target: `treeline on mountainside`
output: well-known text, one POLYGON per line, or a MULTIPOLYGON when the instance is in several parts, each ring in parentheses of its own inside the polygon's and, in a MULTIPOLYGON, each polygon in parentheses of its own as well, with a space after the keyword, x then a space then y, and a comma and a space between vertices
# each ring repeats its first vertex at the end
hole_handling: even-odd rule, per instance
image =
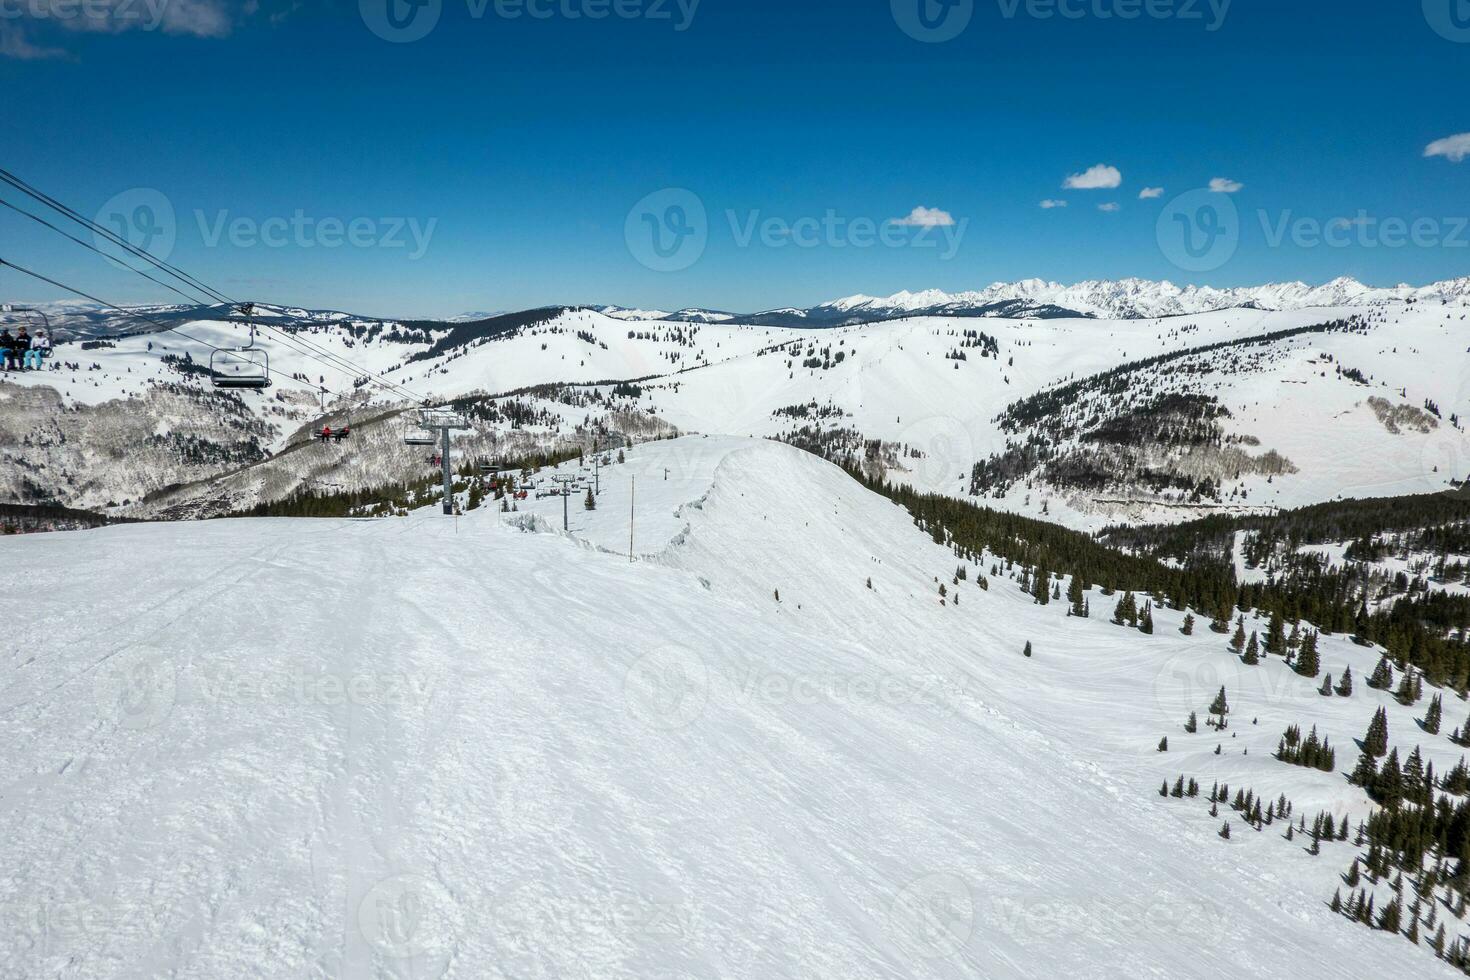
POLYGON ((1221 422, 1231 414, 1215 397, 1197 392, 1161 390, 1170 379, 1242 369, 1241 360, 1263 356, 1274 343, 1303 334, 1367 329, 1362 320, 1351 318, 1159 354, 1042 391, 1012 403, 995 420, 1009 436, 1004 449, 972 465, 970 494, 1003 494, 1020 481, 1035 477, 1052 486, 1096 493, 1120 484, 1146 487, 1155 493, 1174 492, 1190 502, 1219 499, 1222 475, 1247 471, 1267 476, 1292 471, 1291 463, 1271 451, 1255 458, 1242 449, 1254 441, 1226 435, 1221 422), (1220 472, 1201 471, 1199 461, 1182 466, 1180 458, 1201 450, 1220 472))
MULTIPOLYGON (((448 324, 448 332, 426 350, 413 354, 406 360, 410 363, 434 358, 478 340, 498 339, 513 336, 527 328, 547 323, 569 311, 569 307, 548 307, 539 309, 519 312, 463 323, 448 324)), ((445 323, 430 321, 408 321, 403 323, 405 329, 425 331, 445 328, 445 323)))
POLYGON ((1257 609, 1294 623, 1306 620, 1326 634, 1347 634, 1363 645, 1382 644, 1400 669, 1412 665, 1432 684, 1470 691, 1470 647, 1464 640, 1470 624, 1470 598, 1433 593, 1402 598, 1385 608, 1370 609, 1351 575, 1318 568, 1315 574, 1253 584, 1238 583, 1231 562, 1193 560, 1177 568, 1150 555, 1125 552, 1084 534, 1055 524, 992 509, 943 495, 917 492, 907 484, 897 485, 867 474, 878 471, 856 452, 831 452, 805 439, 794 443, 841 466, 865 486, 907 508, 917 526, 967 560, 978 560, 983 551, 1051 575, 1065 574, 1080 579, 1084 588, 1100 586, 1106 595, 1120 590, 1149 595, 1173 609, 1189 608, 1212 617, 1218 623, 1228 622, 1236 612, 1257 609))
POLYGON ((1172 351, 1136 361, 1127 362, 1107 371, 1039 392, 1010 405, 997 419, 1005 431, 1013 432, 1059 415, 1090 393, 1121 393, 1127 391, 1131 374, 1173 361, 1226 349, 1266 345, 1297 336, 1314 333, 1349 332, 1366 332, 1367 324, 1358 317, 1281 330, 1246 338, 1227 340, 1178 351, 1172 351))
POLYGON ((133 520, 85 510, 75 509, 57 505, 0 503, 0 533, 9 534, 36 531, 87 529, 123 523, 134 523, 133 520))
MULTIPOLYGON (((358 490, 324 491, 302 488, 283 498, 223 515, 227 517, 286 517, 331 518, 384 516, 431 503, 442 497, 442 476, 435 474, 419 479, 358 490)), ((569 446, 523 453, 496 462, 498 470, 535 470, 582 458, 585 451, 580 447, 569 446)), ((477 485, 474 479, 479 467, 472 461, 468 461, 456 470, 461 479, 453 483, 453 493, 463 493, 477 485)))
POLYGON ((1263 557, 1281 545, 1293 550, 1304 545, 1358 540, 1384 533, 1420 531, 1423 551, 1470 551, 1470 529, 1458 524, 1470 520, 1470 493, 1464 491, 1395 497, 1333 501, 1267 515, 1215 515, 1174 525, 1111 526, 1100 534, 1106 542, 1134 551, 1187 561, 1208 551, 1216 557, 1228 559, 1235 531, 1255 531, 1246 559, 1263 557), (1446 525, 1458 525, 1454 530, 1440 528, 1446 525))

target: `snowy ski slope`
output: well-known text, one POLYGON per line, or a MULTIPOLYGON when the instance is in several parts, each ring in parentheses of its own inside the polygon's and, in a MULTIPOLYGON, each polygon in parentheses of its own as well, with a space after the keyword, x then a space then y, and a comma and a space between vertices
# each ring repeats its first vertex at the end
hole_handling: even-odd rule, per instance
MULTIPOLYGON (((570 535, 560 532, 561 500, 528 500, 515 515, 482 508, 454 521, 426 512, 400 521, 218 521, 0 539, 0 556, 29 596, 28 614, 12 619, 0 703, 6 833, 0 836, 0 976, 751 977, 1302 977, 1450 975, 1427 951, 1350 924, 1325 908, 1351 845, 1330 845, 1325 858, 1239 823, 1225 842, 1202 800, 1160 800, 1157 785, 1181 772, 1360 819, 1368 800, 1339 776, 1287 766, 1268 757, 1285 724, 1312 721, 1343 749, 1385 702, 1396 739, 1411 731, 1410 711, 1363 687, 1352 699, 1322 699, 1276 659, 1250 671, 1212 633, 1180 637, 1175 613, 1158 611, 1155 637, 1108 625, 1096 593, 1093 620, 1066 619, 1061 602, 1039 608, 1002 574, 983 592, 971 565, 957 604, 938 600, 956 562, 895 507, 810 455, 763 441, 695 437, 640 446, 601 474, 604 493, 593 513, 572 502, 570 535), (1235 711, 1230 739, 1180 730, 1224 683, 1235 711), (636 512, 635 562, 627 556, 629 514, 636 512)), ((1332 637, 1322 642, 1324 669, 1366 675, 1375 654, 1332 637)), ((1460 754, 1443 737, 1424 747, 1438 770, 1460 754)))

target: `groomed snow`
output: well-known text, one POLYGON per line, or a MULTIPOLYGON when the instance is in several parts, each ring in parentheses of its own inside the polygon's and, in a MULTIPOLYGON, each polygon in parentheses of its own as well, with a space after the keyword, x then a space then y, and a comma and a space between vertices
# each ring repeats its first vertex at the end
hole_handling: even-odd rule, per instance
MULTIPOLYGON (((0 554, 28 604, 11 622, 0 713, 6 834, 0 836, 0 963, 6 976, 971 977, 1296 977, 1450 975, 1429 953, 1334 917, 1325 906, 1349 845, 1314 859, 1270 830, 1220 841, 1204 800, 1160 800, 1157 783, 1180 772, 1294 798, 1300 813, 1366 814, 1366 800, 1338 776, 1284 766, 1267 756, 1285 724, 1314 716, 1343 750, 1382 699, 1361 685, 1353 699, 1321 699, 1275 662, 1243 669, 1214 634, 1179 637, 1176 614, 1160 610, 1155 637, 1112 627, 1096 592, 1092 620, 1065 619, 1063 603, 1037 608, 1002 574, 980 591, 972 565, 958 605, 937 599, 957 563, 896 508, 807 454, 766 442, 698 437, 641 446, 603 473, 603 499, 560 533, 560 500, 531 501, 513 516, 483 508, 455 521, 430 512, 381 522, 264 520, 155 525, 0 539, 0 554), (1183 716, 1204 709, 1219 683, 1229 684, 1237 738, 1182 734, 1183 716), (637 474, 639 545, 625 554, 630 476, 637 474)), ((1371 667, 1372 653, 1325 639, 1325 669, 1371 667)), ((1410 709, 1390 706, 1392 734, 1408 733, 1410 709)))

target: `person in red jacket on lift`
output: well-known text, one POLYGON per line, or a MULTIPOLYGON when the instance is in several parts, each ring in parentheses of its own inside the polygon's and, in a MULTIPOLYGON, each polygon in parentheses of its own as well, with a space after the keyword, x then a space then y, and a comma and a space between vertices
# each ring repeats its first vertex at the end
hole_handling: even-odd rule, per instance
POLYGON ((329 425, 324 425, 320 434, 320 440, 324 443, 332 439, 333 434, 329 425))

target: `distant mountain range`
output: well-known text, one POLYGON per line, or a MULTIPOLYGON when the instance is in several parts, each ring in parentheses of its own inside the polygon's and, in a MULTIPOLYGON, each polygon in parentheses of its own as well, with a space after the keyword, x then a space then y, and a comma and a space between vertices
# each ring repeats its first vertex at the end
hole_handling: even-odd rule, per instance
POLYGON ((788 308, 747 315, 690 308, 671 313, 608 307, 601 312, 633 319, 663 319, 696 322, 730 322, 760 325, 821 327, 837 326, 914 316, 996 317, 1022 319, 1089 317, 1112 319, 1141 319, 1188 315, 1229 308, 1276 310, 1367 305, 1399 301, 1470 300, 1470 277, 1423 286, 1370 287, 1345 276, 1318 287, 1300 282, 1223 289, 1189 286, 1133 278, 1113 281, 1089 281, 1070 286, 1038 279, 993 284, 984 290, 949 293, 937 290, 903 291, 884 298, 857 294, 806 309, 788 308))
MULTIPOLYGON (((610 306, 564 307, 587 308, 618 319, 804 328, 828 328, 920 316, 1022 319, 1089 318, 1112 319, 1147 319, 1191 315, 1223 309, 1286 311, 1309 308, 1360 306, 1391 302, 1470 302, 1470 276, 1423 286, 1372 287, 1345 276, 1318 287, 1299 282, 1222 289, 1132 278, 1065 285, 1038 279, 993 284, 983 290, 949 293, 938 290, 902 291, 886 297, 855 295, 804 308, 789 307, 746 314, 700 308, 667 311, 610 306)), ((150 329, 135 317, 85 303, 60 302, 36 305, 65 336, 88 338, 150 329)), ((323 324, 337 321, 410 322, 323 310, 259 305, 257 315, 276 322, 323 324)), ((131 308, 135 312, 173 327, 191 320, 224 319, 232 313, 223 306, 163 305, 131 308)), ((506 313, 474 312, 447 318, 412 320, 416 327, 432 329, 437 325, 447 328, 502 318, 506 313)), ((0 321, 23 320, 27 314, 0 312, 0 321)))

